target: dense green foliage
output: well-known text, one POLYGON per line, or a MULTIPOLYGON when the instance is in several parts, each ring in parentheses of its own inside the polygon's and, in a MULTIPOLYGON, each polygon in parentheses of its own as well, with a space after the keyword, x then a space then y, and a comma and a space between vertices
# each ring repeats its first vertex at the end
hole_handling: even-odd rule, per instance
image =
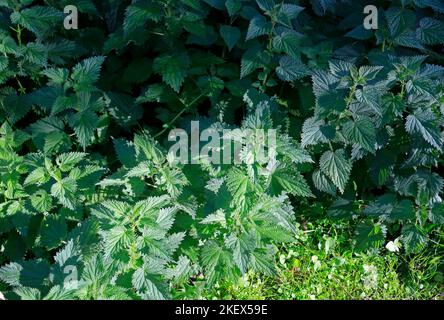
MULTIPOLYGON (((198 285, 209 291, 223 283, 235 284, 249 274, 272 277, 281 272, 278 257, 301 238, 301 219, 318 219, 326 214, 332 223, 350 223, 355 233, 343 241, 355 252, 381 254, 388 243, 406 259, 433 251, 437 255, 434 264, 442 268, 444 210, 443 195, 444 57, 444 2, 440 0, 374 1, 379 10, 378 30, 366 30, 363 26, 365 1, 347 0, 57 0, 0 0, 0 290, 10 298, 37 299, 154 299, 195 297, 198 285), (168 149, 168 131, 176 127, 190 130, 190 120, 199 120, 201 128, 277 130, 276 156, 267 163, 247 162, 219 165, 202 160, 197 164, 177 164, 168 149), (63 7, 73 4, 79 9, 79 30, 65 30, 63 7)), ((261 136, 243 137, 242 160, 255 159, 261 144, 261 136)))

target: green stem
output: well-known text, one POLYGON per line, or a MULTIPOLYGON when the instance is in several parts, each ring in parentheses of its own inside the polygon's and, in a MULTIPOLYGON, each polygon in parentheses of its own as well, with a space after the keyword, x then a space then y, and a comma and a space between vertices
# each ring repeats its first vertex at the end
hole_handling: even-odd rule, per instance
POLYGON ((20 81, 16 76, 15 78, 19 86, 19 91, 21 94, 25 94, 26 92, 26 90, 23 86, 20 81))
POLYGON ((268 79, 268 75, 270 74, 266 73, 262 82, 262 92, 265 92, 266 88, 266 84, 268 79))
POLYGON ((350 91, 350 93, 348 97, 347 98, 347 105, 348 107, 351 103, 356 92, 356 88, 357 86, 358 85, 354 84, 350 91))
POLYGON ((22 44, 22 40, 21 38, 22 30, 20 24, 17 29, 18 30, 17 34, 19 46, 23 45, 22 44))
POLYGON ((10 27, 12 30, 16 32, 18 43, 20 47, 22 45, 22 41, 21 36, 22 30, 20 25, 17 25, 17 29, 16 29, 12 27, 10 27))
POLYGON ((189 110, 189 108, 201 98, 205 95, 202 93, 188 104, 184 103, 181 99, 181 101, 184 106, 184 108, 169 122, 165 125, 163 130, 162 130, 153 137, 156 138, 160 136, 168 130, 176 121, 182 114, 189 110))
POLYGON ((405 93, 405 83, 406 82, 402 81, 401 88, 401 93, 400 91, 401 98, 403 98, 405 93))

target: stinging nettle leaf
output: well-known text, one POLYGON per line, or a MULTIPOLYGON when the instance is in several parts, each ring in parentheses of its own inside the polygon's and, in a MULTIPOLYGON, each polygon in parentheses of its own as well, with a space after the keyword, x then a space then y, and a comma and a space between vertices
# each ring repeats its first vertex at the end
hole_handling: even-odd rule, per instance
POLYGON ((350 160, 346 159, 344 149, 340 149, 335 151, 328 151, 323 154, 320 159, 320 167, 323 173, 326 174, 339 189, 342 194, 349 179, 352 167, 350 160))
POLYGON ((69 117, 69 123, 75 132, 77 138, 79 143, 84 149, 92 144, 92 140, 94 137, 94 132, 97 128, 99 123, 99 119, 96 113, 90 110, 85 110, 87 111, 77 113, 69 117))
POLYGON ((242 7, 242 5, 241 0, 226 0, 225 2, 225 6, 230 16, 232 16, 238 12, 242 7))
POLYGON ((41 241, 42 245, 43 245, 49 249, 53 249, 57 247, 66 239, 67 235, 67 226, 65 220, 61 217, 48 215, 42 222, 41 227, 41 241))
POLYGON ((435 204, 429 214, 429 219, 430 219, 432 223, 434 223, 442 225, 444 224, 444 203, 437 203, 439 204, 435 204))
POLYGON ((17 11, 13 12, 11 16, 11 21, 15 24, 20 24, 37 35, 40 36, 51 31, 51 28, 55 27, 57 24, 62 25, 63 14, 58 10, 52 7, 48 6, 33 6, 33 7, 25 9, 19 12, 17 11))
POLYGON ((375 151, 376 137, 376 132, 375 127, 371 120, 367 118, 360 118, 355 121, 351 121, 351 120, 344 124, 342 131, 345 138, 349 141, 357 144, 366 150, 374 154, 376 150, 375 151))
POLYGON ((260 49, 262 48, 258 48, 254 47, 247 50, 242 57, 241 62, 241 68, 240 77, 243 78, 250 74, 257 69, 263 66, 266 62, 267 57, 265 52, 260 49))
POLYGON ((272 23, 267 21, 267 20, 264 16, 258 15, 251 20, 247 31, 246 40, 247 41, 263 35, 267 34, 271 31, 272 27, 272 23))
POLYGON ((402 227, 401 233, 401 239, 408 253, 417 252, 423 248, 427 244, 428 239, 422 230, 421 230, 415 225, 411 224, 407 224, 402 227))
POLYGON ((299 60, 293 58, 289 56, 284 56, 279 60, 279 65, 276 69, 276 73, 281 80, 291 82, 307 76, 309 72, 308 68, 299 60))
POLYGON ((303 125, 301 146, 304 148, 310 145, 315 145, 319 143, 327 143, 329 140, 334 138, 335 134, 335 130, 330 126, 325 124, 325 121, 321 119, 317 119, 316 117, 311 117, 306 120, 303 125))
POLYGON ((356 227, 354 239, 356 248, 361 251, 368 250, 374 248, 380 248, 385 240, 385 232, 381 225, 377 224, 374 224, 370 222, 362 222, 356 227))
POLYGON ((65 153, 60 155, 56 158, 56 162, 62 171, 69 171, 71 170, 87 156, 87 154, 85 153, 75 152, 71 152, 69 153, 65 153))
POLYGON ((428 45, 435 45, 444 43, 444 25, 441 21, 426 17, 426 18, 421 19, 419 28, 416 31, 417 36, 421 39, 422 42, 428 45))
POLYGON ((278 167, 271 175, 270 187, 273 195, 279 195, 283 190, 291 194, 296 196, 309 197, 314 197, 307 183, 304 178, 300 173, 295 170, 288 169, 284 167, 278 167))
POLYGON ((165 54, 158 57, 154 60, 153 65, 153 70, 162 76, 164 82, 168 84, 175 92, 179 92, 184 80, 188 74, 188 69, 190 64, 190 60, 186 52, 175 54, 165 54))
POLYGON ((431 111, 427 110, 423 110, 419 109, 414 114, 410 114, 407 118, 405 126, 407 132, 411 134, 418 133, 431 145, 440 151, 442 146, 443 141, 439 129, 439 127, 436 122, 436 117, 431 111))
POLYGON ((97 82, 100 76, 100 72, 103 64, 106 58, 102 56, 96 56, 98 57, 93 57, 86 59, 79 63, 73 68, 72 72, 71 77, 75 83, 75 88, 80 91, 87 91, 91 90, 91 86, 96 82, 97 82))
POLYGON ((143 27, 148 20, 160 21, 162 15, 162 7, 155 1, 146 1, 144 2, 137 2, 127 7, 125 13, 125 19, 123 25, 123 27, 125 34, 129 34, 135 31, 139 28, 143 27))
POLYGON ((327 193, 332 195, 336 195, 336 188, 334 184, 319 170, 315 170, 312 175, 312 178, 314 186, 319 190, 327 193))
POLYGON ((275 7, 275 1, 273 0, 256 0, 256 2, 260 9, 264 11, 269 11, 275 7))
POLYGON ((300 54, 301 46, 301 41, 302 35, 294 31, 289 31, 285 29, 280 33, 273 38, 273 48, 287 54, 291 57, 295 58, 299 58, 300 54))
POLYGON ((241 34, 240 30, 236 27, 226 25, 222 25, 220 29, 220 33, 228 48, 231 51, 241 38, 241 34))

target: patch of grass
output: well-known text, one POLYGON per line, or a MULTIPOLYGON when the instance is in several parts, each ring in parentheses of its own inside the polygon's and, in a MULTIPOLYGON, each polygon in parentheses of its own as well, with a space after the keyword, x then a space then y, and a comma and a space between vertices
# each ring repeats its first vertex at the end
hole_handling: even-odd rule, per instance
MULTIPOLYGON (((347 225, 332 226, 327 220, 315 225, 308 224, 308 230, 301 232, 298 242, 280 248, 278 255, 278 274, 273 277, 260 276, 254 273, 249 273, 233 285, 220 285, 203 292, 203 298, 210 299, 361 299, 442 299, 444 290, 443 275, 443 252, 439 250, 439 243, 433 246, 434 250, 425 250, 421 253, 411 257, 407 257, 401 253, 394 253, 382 248, 381 252, 365 253, 360 253, 350 250, 351 246, 346 239, 347 225)), ((442 240, 442 235, 438 238, 442 240)))

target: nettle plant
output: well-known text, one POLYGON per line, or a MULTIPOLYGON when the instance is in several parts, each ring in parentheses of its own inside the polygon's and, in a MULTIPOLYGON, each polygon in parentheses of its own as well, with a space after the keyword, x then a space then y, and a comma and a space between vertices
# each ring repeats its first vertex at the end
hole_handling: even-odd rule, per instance
MULTIPOLYGON (((42 237, 34 241, 36 247, 39 243, 49 249, 60 248, 62 239, 66 244, 56 253, 53 266, 41 258, 11 263, 1 269, 0 276, 8 284, 16 287, 15 293, 22 298, 124 298, 161 299, 170 297, 171 288, 181 289, 188 286, 190 277, 204 277, 206 287, 222 281, 233 281, 250 270, 271 275, 275 273, 275 244, 294 241, 298 230, 289 196, 308 197, 312 196, 309 186, 295 166, 313 161, 293 139, 281 131, 273 156, 268 163, 240 164, 236 166, 214 165, 204 160, 200 165, 177 166, 171 153, 167 153, 146 133, 136 135, 133 141, 115 140, 115 148, 122 165, 116 172, 97 183, 101 189, 91 194, 79 187, 83 177, 102 168, 90 165, 80 170, 78 165, 87 155, 82 153, 60 154, 54 166, 48 158, 44 160, 45 167, 36 167, 24 180, 23 185, 51 185, 49 194, 43 188, 31 196, 30 202, 44 215, 40 228, 36 227, 42 237), (72 218, 78 222, 81 217, 72 217, 77 202, 83 202, 91 217, 80 223, 68 234, 65 219, 72 218), (53 198, 57 199, 68 216, 51 212, 53 198), (81 192, 90 196, 87 200, 80 197, 81 192)), ((273 129, 271 106, 274 101, 261 101, 258 107, 248 98, 251 115, 246 118, 242 128, 257 129, 273 129)), ((258 148, 246 142, 240 157, 247 157, 258 148)), ((4 202, 8 208, 5 218, 13 221, 19 216, 4 202)), ((16 183, 16 189, 22 190, 22 198, 31 193, 16 183)), ((39 155, 32 155, 29 164, 34 164, 39 155)), ((14 249, 17 244, 8 239, 8 246, 14 249)), ((228 125, 220 122, 212 125, 221 128, 228 125)), ((89 180, 87 185, 94 187, 96 182, 89 180)), ((12 199, 15 208, 20 200, 12 199)), ((248 141, 259 141, 250 137, 248 141)), ((39 248, 31 248, 38 253, 39 248)), ((35 214, 31 209, 29 215, 35 214)))
POLYGON ((441 195, 444 183, 438 169, 442 152, 443 104, 444 100, 443 79, 444 67, 424 63, 426 56, 395 57, 390 55, 388 60, 381 62, 376 54, 374 63, 385 62, 385 66, 364 66, 358 67, 342 61, 332 61, 328 71, 316 72, 313 76, 313 90, 316 96, 315 115, 304 122, 302 137, 302 146, 312 149, 319 157, 319 166, 312 174, 313 183, 318 190, 339 197, 330 208, 328 213, 335 218, 362 216, 365 220, 357 226, 356 235, 357 246, 361 249, 378 248, 384 243, 387 233, 387 226, 395 224, 389 233, 393 236, 402 225, 401 238, 408 252, 420 249, 427 240, 426 234, 437 225, 442 224, 444 215, 441 195), (374 199, 367 196, 371 194, 382 194, 374 199))
MULTIPOLYGON (((216 165, 204 159, 197 165, 193 164, 177 165, 175 155, 164 150, 150 137, 146 134, 137 135, 132 142, 122 141, 115 141, 116 152, 123 166, 114 174, 101 181, 100 185, 106 189, 119 189, 114 194, 128 194, 136 199, 155 194, 159 202, 170 206, 158 212, 163 216, 152 222, 162 223, 164 214, 172 217, 168 225, 174 230, 173 242, 182 253, 175 269, 176 276, 182 279, 188 279, 191 275, 205 278, 205 285, 210 286, 221 281, 234 281, 250 269, 272 275, 275 271, 274 256, 276 249, 274 243, 294 241, 297 231, 297 226, 289 195, 304 197, 312 196, 309 186, 295 166, 304 163, 312 162, 311 158, 301 149, 296 141, 283 132, 278 137, 275 153, 268 163, 241 163, 237 165, 216 165)), ((249 103, 250 114, 244 121, 241 129, 274 129, 271 109, 274 101, 261 100, 257 106, 251 99, 246 98, 249 103)), ((150 233, 150 227, 142 231, 143 244, 148 245, 148 249, 162 255, 169 251, 159 243, 153 247, 148 243, 155 240, 169 242, 163 233, 150 233), (160 237, 149 240, 153 236, 160 237)), ((248 157, 258 149, 256 143, 264 143, 259 140, 249 137, 250 143, 246 142, 241 152, 241 158, 248 157)), ((218 122, 210 125, 216 130, 230 127, 225 122, 218 122)), ((135 223, 139 228, 143 228, 144 223, 135 223)))
POLYGON ((63 153, 54 158, 40 153, 30 153, 25 156, 18 155, 16 150, 31 137, 24 132, 12 130, 6 122, 1 128, 1 175, 2 179, 0 184, 2 192, 2 231, 11 233, 5 244, 5 250, 4 254, 12 260, 23 255, 29 247, 40 255, 45 254, 44 249, 51 250, 58 247, 66 239, 69 223, 83 220, 84 208, 87 203, 94 202, 96 198, 95 185, 100 179, 104 172, 98 161, 86 158, 87 154, 76 152, 63 153), (59 212, 55 215, 48 214, 54 211, 59 212))
MULTIPOLYGON (((378 11, 377 30, 368 30, 363 27, 365 1, 337 0, 179 0, 62 0, 0 0, 0 289, 8 298, 39 299, 150 299, 199 297, 201 289, 225 282, 232 283, 249 271, 271 275, 276 272, 275 253, 281 244, 298 239, 300 217, 306 219, 315 208, 324 207, 332 218, 351 218, 356 225, 355 250, 380 249, 386 241, 400 237, 408 255, 424 248, 441 228, 444 221, 442 163, 444 96, 443 65, 443 1, 374 1, 378 11), (216 164, 202 157, 197 164, 179 164, 168 140, 171 129, 181 127, 187 131, 192 120, 219 133, 228 128, 242 145, 239 162, 216 164), (276 144, 266 147, 267 162, 250 161, 258 158, 264 142, 260 130, 276 130, 276 144), (78 10, 77 29, 64 29, 65 7, 73 4, 78 10), (241 134, 249 129, 254 135, 241 134)), ((221 145, 207 150, 214 156, 228 148, 223 135, 217 135, 221 145)))

